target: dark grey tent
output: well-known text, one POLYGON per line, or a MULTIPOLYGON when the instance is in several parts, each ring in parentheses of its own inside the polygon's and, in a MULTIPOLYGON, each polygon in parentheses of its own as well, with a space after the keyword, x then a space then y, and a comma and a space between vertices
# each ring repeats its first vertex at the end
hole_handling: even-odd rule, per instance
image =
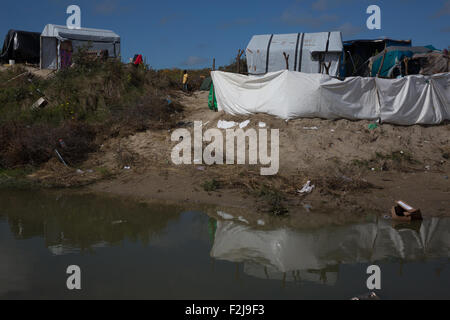
POLYGON ((207 77, 203 82, 200 88, 201 91, 210 91, 212 83, 212 79, 211 77, 207 77))
POLYGON ((0 57, 0 61, 4 62, 8 62, 10 60, 14 60, 17 62, 38 64, 40 60, 40 33, 31 32, 15 30, 10 30, 6 36, 0 57))

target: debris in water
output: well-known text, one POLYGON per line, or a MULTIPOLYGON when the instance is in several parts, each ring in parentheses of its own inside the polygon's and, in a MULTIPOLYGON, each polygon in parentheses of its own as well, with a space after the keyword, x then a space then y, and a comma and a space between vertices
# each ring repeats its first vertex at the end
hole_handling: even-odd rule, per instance
POLYGON ((377 295, 376 293, 372 292, 367 294, 366 294, 355 297, 351 299, 352 301, 365 300, 381 300, 377 295))

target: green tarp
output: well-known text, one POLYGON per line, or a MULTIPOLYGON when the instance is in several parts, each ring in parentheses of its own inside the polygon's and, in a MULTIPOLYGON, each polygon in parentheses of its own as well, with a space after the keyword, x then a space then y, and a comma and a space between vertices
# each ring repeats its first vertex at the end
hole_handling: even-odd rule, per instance
POLYGON ((214 87, 213 83, 211 83, 209 96, 208 103, 208 107, 213 111, 218 111, 217 102, 215 94, 214 87))

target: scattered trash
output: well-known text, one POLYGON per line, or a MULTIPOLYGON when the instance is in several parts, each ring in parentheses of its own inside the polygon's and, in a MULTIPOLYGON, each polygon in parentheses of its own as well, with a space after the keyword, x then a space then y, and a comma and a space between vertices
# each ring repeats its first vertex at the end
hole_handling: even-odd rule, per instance
POLYGON ((33 110, 43 109, 48 103, 48 102, 44 97, 43 99, 42 97, 38 99, 31 107, 32 111, 33 110))
POLYGON ((372 292, 367 294, 366 294, 355 297, 351 299, 352 301, 367 300, 381 300, 377 295, 376 293, 372 292))
POLYGON ((373 124, 369 124, 368 129, 371 130, 375 130, 379 127, 377 123, 371 123, 373 124))
POLYGON ((79 169, 77 169, 76 172, 78 174, 82 174, 85 172, 79 169))
POLYGON ((57 149, 54 150, 58 157, 61 162, 67 167, 69 167, 65 161, 64 160, 60 153, 59 153, 57 149))
POLYGON ((227 121, 219 120, 217 127, 220 129, 230 129, 235 127, 236 125, 237 127, 237 123, 233 121, 227 121))
POLYGON ((344 175, 343 177, 342 175, 342 179, 347 182, 352 182, 353 180, 353 179, 348 177, 344 175))
POLYGON ((388 220, 392 220, 392 216, 386 215, 382 217, 384 218, 382 219, 388 220))
POLYGON ((266 126, 266 123, 262 122, 258 122, 260 123, 258 124, 260 128, 266 128, 267 124, 266 126))
POLYGON ((201 171, 205 171, 207 169, 203 166, 199 166, 201 167, 197 167, 197 170, 201 171))
POLYGON ((115 225, 126 223, 126 221, 118 220, 119 221, 114 221, 110 224, 115 225))
POLYGON ((62 149, 63 147, 63 149, 67 148, 67 146, 63 140, 64 139, 59 139, 58 141, 62 149))
POLYGON ((15 64, 15 60, 9 60, 9 64, 10 66, 14 66, 15 64))
POLYGON ((265 226, 265 222, 262 220, 258 220, 257 223, 259 226, 265 226))
POLYGON ((240 129, 244 129, 245 128, 250 124, 250 120, 247 120, 243 122, 239 125, 240 129))
POLYGON ((246 223, 244 224, 249 224, 249 223, 246 219, 241 216, 237 218, 239 219, 238 220, 241 222, 246 223))
POLYGON ((225 220, 233 220, 234 218, 235 217, 231 215, 221 211, 218 211, 217 214, 222 218, 225 220))
POLYGON ((425 169, 428 171, 432 170, 431 169, 431 166, 427 165, 426 167, 425 165, 425 169))
POLYGON ((303 206, 307 212, 312 212, 310 211, 314 208, 309 204, 304 204, 303 206))
POLYGON ((400 221, 408 222, 413 221, 419 221, 423 220, 422 214, 420 210, 421 209, 416 209, 406 203, 407 202, 401 201, 397 201, 396 206, 392 208, 391 212, 392 218, 393 220, 400 221))
POLYGON ((305 127, 302 129, 307 130, 319 130, 319 128, 317 127, 305 127))
POLYGON ((334 133, 336 131, 333 129, 331 129, 331 132, 334 133))
POLYGON ((94 173, 94 170, 90 169, 85 172, 91 173, 94 173))
POLYGON ((375 171, 377 169, 373 168, 372 167, 371 171, 375 171))
POLYGON ((312 192, 315 187, 315 185, 311 185, 311 181, 308 181, 303 187, 301 190, 298 190, 298 193, 303 194, 308 194, 312 192))
POLYGON ((124 170, 129 170, 132 168, 130 166, 126 166, 125 165, 124 170))

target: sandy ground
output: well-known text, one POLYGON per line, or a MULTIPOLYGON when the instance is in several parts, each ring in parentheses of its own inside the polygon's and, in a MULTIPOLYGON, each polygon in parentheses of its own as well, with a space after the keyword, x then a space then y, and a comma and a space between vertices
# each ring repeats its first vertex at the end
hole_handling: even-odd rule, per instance
POLYGON ((237 117, 210 111, 207 107, 208 92, 199 92, 189 96, 180 93, 181 103, 186 106, 184 119, 180 126, 193 131, 193 121, 201 121, 205 124, 204 129, 217 128, 218 120, 251 121, 247 128, 257 128, 260 121, 266 123, 268 129, 280 129, 280 170, 278 175, 271 177, 260 177, 259 166, 239 165, 205 165, 175 166, 171 161, 170 154, 175 143, 170 141, 171 131, 164 130, 139 133, 126 138, 110 140, 103 145, 100 152, 94 155, 82 166, 83 174, 74 175, 77 181, 89 181, 99 177, 98 170, 93 173, 88 173, 89 168, 106 168, 113 178, 103 180, 87 187, 89 191, 133 197, 143 201, 157 201, 183 203, 192 206, 203 204, 215 206, 213 211, 226 210, 254 222, 261 218, 299 227, 308 222, 327 221, 342 222, 363 217, 367 212, 386 216, 396 200, 403 200, 422 210, 425 216, 450 216, 450 183, 448 179, 450 172, 449 158, 450 150, 450 125, 404 127, 384 124, 370 131, 368 121, 301 119, 287 122, 267 115, 241 116, 237 117), (274 205, 266 189, 282 194, 282 206, 290 211, 283 219, 274 218, 271 209, 274 205), (312 193, 303 196, 297 192, 309 179, 316 186, 312 193), (215 179, 219 184, 217 190, 210 190, 203 185, 215 179), (130 165, 129 170, 123 168, 130 165))

